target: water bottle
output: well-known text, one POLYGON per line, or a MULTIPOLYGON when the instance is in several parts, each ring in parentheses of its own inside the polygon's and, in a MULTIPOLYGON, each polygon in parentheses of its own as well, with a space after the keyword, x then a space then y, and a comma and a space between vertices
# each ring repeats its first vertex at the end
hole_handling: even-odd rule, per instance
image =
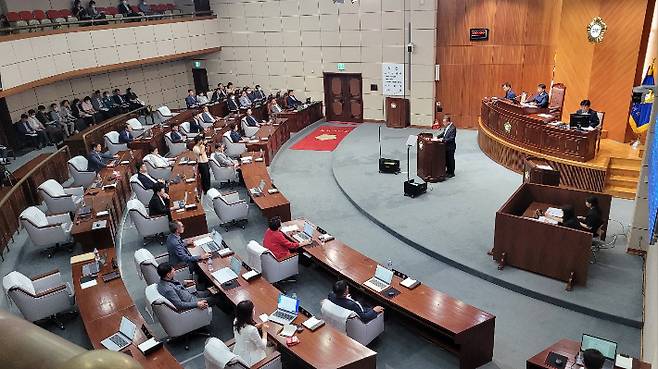
POLYGON ((390 270, 392 270, 393 264, 392 260, 389 258, 387 261, 387 268, 390 270))
POLYGON ((94 253, 95 262, 98 263, 100 260, 100 256, 99 252, 97 248, 96 249, 95 247, 93 251, 94 253))
POLYGON ((297 294, 294 292, 293 292, 291 297, 296 300, 297 300, 297 294))
POLYGON ((212 273, 214 268, 213 265, 213 259, 211 258, 209 258, 207 262, 207 267, 208 271, 212 273))

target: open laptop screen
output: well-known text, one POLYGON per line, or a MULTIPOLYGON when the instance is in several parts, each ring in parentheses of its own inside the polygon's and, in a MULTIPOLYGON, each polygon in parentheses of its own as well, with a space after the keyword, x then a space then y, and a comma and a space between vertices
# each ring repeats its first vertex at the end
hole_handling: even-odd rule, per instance
POLYGON ((376 269, 375 276, 378 279, 388 284, 390 284, 392 280, 393 275, 393 271, 390 270, 379 265, 378 265, 376 269))
POLYGON ((136 328, 136 325, 128 319, 126 317, 122 317, 119 330, 120 333, 130 340, 133 340, 136 328))
POLYGON ((605 358, 612 360, 616 360, 617 343, 611 341, 596 337, 585 334, 583 334, 581 344, 581 351, 584 351, 588 349, 595 349, 602 353, 605 358))
POLYGON ((278 308, 289 312, 297 312, 298 308, 298 300, 280 293, 278 301, 278 308))
POLYGON ((304 228, 303 232, 309 236, 313 237, 312 236, 314 232, 314 228, 313 225, 308 222, 305 222, 304 224, 304 228))

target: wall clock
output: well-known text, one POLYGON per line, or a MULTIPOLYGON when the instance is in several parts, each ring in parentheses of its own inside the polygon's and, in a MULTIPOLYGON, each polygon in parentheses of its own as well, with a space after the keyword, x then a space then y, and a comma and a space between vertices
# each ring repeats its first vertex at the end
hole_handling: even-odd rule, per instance
POLYGON ((598 43, 602 42, 605 33, 607 29, 607 25, 601 17, 596 17, 588 24, 587 29, 588 38, 591 43, 598 43))

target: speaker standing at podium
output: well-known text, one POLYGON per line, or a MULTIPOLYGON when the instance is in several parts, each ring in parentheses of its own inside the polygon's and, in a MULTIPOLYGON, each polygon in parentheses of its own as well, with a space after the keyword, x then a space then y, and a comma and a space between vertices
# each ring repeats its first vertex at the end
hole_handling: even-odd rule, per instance
POLYGON ((454 156, 456 148, 456 128, 451 120, 450 116, 446 115, 443 119, 443 131, 437 136, 441 141, 445 143, 446 153, 446 175, 449 179, 455 176, 455 160, 454 156))

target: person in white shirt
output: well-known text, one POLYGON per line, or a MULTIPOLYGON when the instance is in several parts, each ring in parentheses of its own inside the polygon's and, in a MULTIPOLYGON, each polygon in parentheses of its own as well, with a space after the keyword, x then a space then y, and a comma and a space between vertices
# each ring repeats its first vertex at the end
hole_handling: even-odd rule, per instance
POLYGON ((256 324, 254 320, 254 304, 249 300, 244 300, 237 304, 236 309, 236 315, 233 326, 235 345, 233 349, 233 353, 239 356, 249 367, 263 359, 267 356, 267 329, 269 328, 267 324, 256 324), (259 327, 263 333, 259 334, 259 327))
POLYGON ((157 168, 163 168, 174 165, 171 160, 159 155, 157 146, 151 149, 150 153, 144 156, 143 160, 148 162, 152 165, 157 168))
POLYGON ((208 98, 206 93, 200 91, 200 92, 197 93, 197 101, 199 105, 201 105, 208 104, 210 100, 208 98))

